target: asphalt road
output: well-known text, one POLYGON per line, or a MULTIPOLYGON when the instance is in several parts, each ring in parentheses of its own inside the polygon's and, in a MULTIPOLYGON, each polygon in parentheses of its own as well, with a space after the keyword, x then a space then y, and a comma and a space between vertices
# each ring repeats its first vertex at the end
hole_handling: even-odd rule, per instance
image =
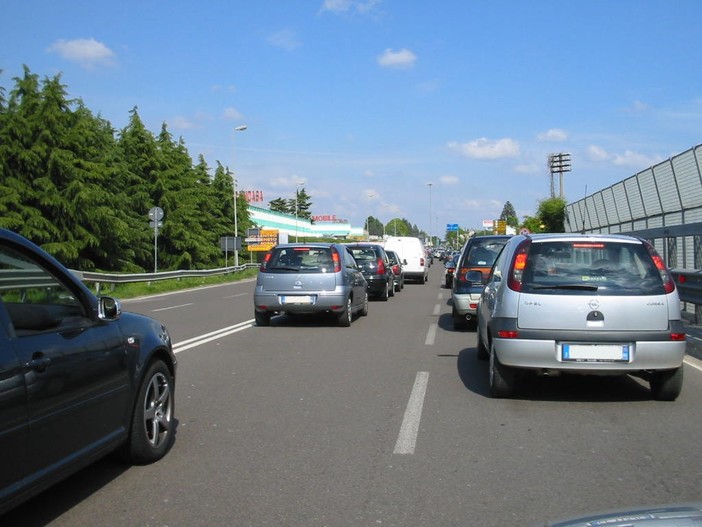
POLYGON ((0 525, 108 526, 532 526, 556 518, 621 507, 699 500, 702 495, 702 424, 699 407, 702 391, 702 368, 693 356, 686 360, 684 390, 674 403, 651 401, 647 386, 631 378, 582 379, 571 377, 540 379, 523 388, 515 400, 494 400, 487 396, 487 364, 475 358, 475 332, 452 330, 448 290, 443 289, 443 267, 434 264, 428 284, 410 284, 386 302, 371 302, 369 315, 355 320, 350 328, 340 328, 326 319, 278 317, 266 328, 252 326, 253 281, 127 302, 124 308, 156 316, 169 326, 178 352, 179 366, 176 392, 178 428, 175 446, 166 458, 151 466, 127 467, 108 457, 1 518, 0 525))

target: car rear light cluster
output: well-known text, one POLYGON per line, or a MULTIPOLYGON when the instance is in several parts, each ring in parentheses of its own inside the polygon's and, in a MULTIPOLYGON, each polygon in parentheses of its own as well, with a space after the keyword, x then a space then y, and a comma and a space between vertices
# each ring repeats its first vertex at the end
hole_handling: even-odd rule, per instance
POLYGON ((384 275, 386 271, 384 262, 382 258, 378 258, 377 263, 377 273, 380 275, 384 275))
POLYGON ((672 275, 667 268, 663 260, 652 245, 647 242, 643 242, 650 255, 656 267, 660 274, 664 287, 665 294, 675 291, 675 284, 672 275))
POLYGON ((508 284, 509 288, 517 292, 521 291, 522 286, 523 274, 526 267, 528 252, 531 244, 531 240, 525 240, 518 246, 512 261, 508 278, 508 284))
POLYGON ((261 272, 265 272, 267 268, 267 266, 271 258, 272 254, 273 253, 269 252, 264 256, 264 258, 261 264, 260 269, 261 272))
POLYGON ((331 252, 333 265, 334 265, 334 272, 340 272, 341 270, 341 260, 340 256, 338 252, 335 248, 332 248, 331 252))

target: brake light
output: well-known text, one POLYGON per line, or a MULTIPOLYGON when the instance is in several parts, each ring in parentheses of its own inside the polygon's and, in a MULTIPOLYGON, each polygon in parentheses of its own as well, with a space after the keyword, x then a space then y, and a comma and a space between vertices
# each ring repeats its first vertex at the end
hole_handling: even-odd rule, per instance
POLYGON ((531 240, 524 240, 518 247, 513 258, 508 278, 508 284, 509 288, 517 292, 521 291, 523 275, 527 262, 527 256, 531 244, 531 240))
POLYGON ((384 275, 386 271, 384 262, 382 258, 378 258, 377 263, 377 273, 381 275, 384 275))
POLYGON ((399 275, 400 273, 400 269, 399 265, 394 265, 392 268, 393 272, 395 275, 399 275))
POLYGON ((269 252, 264 256, 264 258, 260 267, 260 271, 265 272, 267 268, 267 264, 268 264, 273 253, 269 252))
POLYGON ((502 338, 511 339, 518 338, 519 334, 519 332, 515 330, 502 330, 497 332, 497 337, 502 338))
POLYGON ((670 337, 672 341, 682 341, 686 340, 686 334, 684 333, 671 333, 670 337))
POLYGON ((331 252, 332 260, 332 261, 334 265, 334 272, 340 272, 341 270, 341 261, 340 256, 338 252, 334 247, 331 252))
POLYGON ((425 266, 425 259, 420 257, 420 266, 425 266))
POLYGON ((665 294, 675 291, 675 284, 672 276, 662 259, 653 246, 647 242, 643 242, 650 255, 656 267, 660 274, 664 287, 665 294))

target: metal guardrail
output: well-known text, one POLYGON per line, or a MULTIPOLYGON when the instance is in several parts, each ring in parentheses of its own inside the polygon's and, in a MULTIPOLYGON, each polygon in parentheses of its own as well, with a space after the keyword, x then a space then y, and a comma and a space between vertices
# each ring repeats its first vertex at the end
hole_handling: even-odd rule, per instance
POLYGON ((674 279, 681 302, 689 303, 694 305, 694 324, 702 324, 702 270, 671 269, 671 273, 674 279))
POLYGON ((136 282, 147 282, 171 279, 187 278, 192 277, 202 277, 219 275, 242 271, 248 268, 257 268, 261 264, 255 263, 248 263, 243 265, 205 270, 183 270, 152 273, 117 274, 113 273, 100 273, 71 270, 74 275, 82 281, 94 283, 98 293, 102 284, 120 284, 136 282))

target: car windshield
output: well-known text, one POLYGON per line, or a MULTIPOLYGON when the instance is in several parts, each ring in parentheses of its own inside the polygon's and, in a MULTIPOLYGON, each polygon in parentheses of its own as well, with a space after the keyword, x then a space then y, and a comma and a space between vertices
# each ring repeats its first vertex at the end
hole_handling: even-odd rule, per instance
POLYGON ((267 266, 267 271, 297 272, 310 273, 327 272, 331 272, 333 268, 332 249, 328 247, 281 247, 273 250, 271 257, 267 266))
POLYGON ((566 290, 575 293, 591 294, 596 291, 599 295, 621 295, 664 294, 664 288, 662 278, 644 245, 637 243, 585 242, 560 241, 562 242, 532 243, 528 255, 522 283, 522 293, 561 294, 566 290))

